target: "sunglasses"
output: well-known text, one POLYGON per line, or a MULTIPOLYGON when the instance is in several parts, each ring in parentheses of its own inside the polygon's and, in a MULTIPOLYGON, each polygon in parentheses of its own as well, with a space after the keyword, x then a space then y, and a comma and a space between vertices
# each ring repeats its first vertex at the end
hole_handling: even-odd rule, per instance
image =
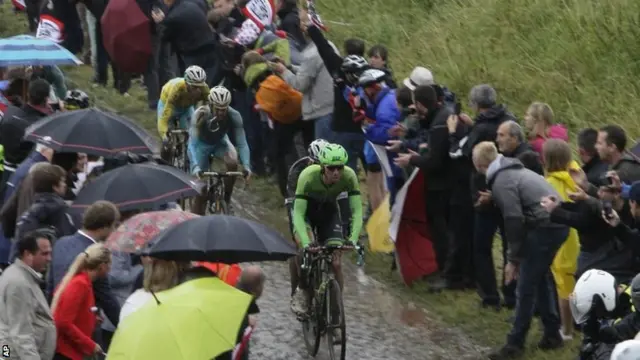
POLYGON ((337 165, 335 166, 326 166, 327 169, 333 172, 337 171, 341 171, 345 168, 344 167, 343 165, 337 165))

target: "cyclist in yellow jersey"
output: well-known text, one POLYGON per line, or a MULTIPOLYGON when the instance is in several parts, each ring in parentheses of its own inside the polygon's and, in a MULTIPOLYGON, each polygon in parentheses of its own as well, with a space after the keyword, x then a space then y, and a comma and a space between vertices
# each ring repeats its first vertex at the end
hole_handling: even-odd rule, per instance
POLYGON ((195 111, 195 105, 200 101, 207 101, 209 93, 209 88, 206 83, 206 74, 204 70, 198 66, 191 66, 186 69, 183 78, 175 78, 169 81, 163 86, 157 108, 157 125, 159 133, 165 143, 171 119, 179 119, 179 125, 180 129, 189 130, 190 121, 195 111))

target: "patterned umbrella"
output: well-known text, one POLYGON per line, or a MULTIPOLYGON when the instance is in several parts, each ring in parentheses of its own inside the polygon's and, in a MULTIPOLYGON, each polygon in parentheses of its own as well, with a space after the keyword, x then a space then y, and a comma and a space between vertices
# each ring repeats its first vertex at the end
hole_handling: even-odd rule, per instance
POLYGON ((110 235, 106 242, 107 245, 111 250, 132 253, 136 252, 162 231, 179 223, 199 216, 189 212, 169 210, 170 211, 160 211, 141 213, 129 219, 119 226, 117 230, 110 235))
POLYGON ((8 38, 0 39, 0 67, 19 66, 25 66, 29 65, 34 66, 57 65, 80 65, 83 63, 70 52, 62 46, 52 41, 45 39, 40 39, 27 35, 21 35, 8 38))

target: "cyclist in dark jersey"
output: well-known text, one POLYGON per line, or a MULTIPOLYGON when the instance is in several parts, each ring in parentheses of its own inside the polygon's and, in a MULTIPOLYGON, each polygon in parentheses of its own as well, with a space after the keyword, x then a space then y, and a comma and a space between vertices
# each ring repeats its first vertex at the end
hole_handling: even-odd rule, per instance
MULTIPOLYGON (((335 144, 329 144, 324 146, 319 155, 319 164, 310 165, 303 170, 299 177, 296 188, 293 215, 294 236, 300 247, 304 249, 310 246, 312 242, 320 245, 343 244, 344 238, 340 213, 337 206, 337 198, 341 193, 346 192, 348 196, 353 219, 348 240, 357 247, 360 233, 363 225, 361 200, 358 177, 352 169, 346 166, 348 155, 342 146, 335 144)), ((304 291, 299 288, 295 292, 292 298, 292 310, 297 314, 303 314, 306 310, 306 303, 307 299, 304 291)), ((343 279, 341 269, 341 260, 339 253, 335 253, 333 264, 337 282, 343 287, 343 279)))

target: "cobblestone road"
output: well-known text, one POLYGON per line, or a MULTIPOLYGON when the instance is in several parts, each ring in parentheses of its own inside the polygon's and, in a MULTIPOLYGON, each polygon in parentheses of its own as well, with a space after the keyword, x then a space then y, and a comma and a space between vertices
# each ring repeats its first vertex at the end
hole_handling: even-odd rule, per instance
MULTIPOLYGON (((481 359, 484 348, 474 345, 460 330, 444 328, 439 323, 432 321, 428 312, 390 293, 384 285, 365 275, 362 269, 346 262, 343 266, 345 274, 345 287, 343 297, 346 315, 347 335, 347 359, 379 360, 440 360, 451 359, 462 360, 481 359)), ((288 267, 286 263, 260 263, 268 277, 263 296, 258 302, 262 312, 258 316, 258 325, 254 334, 251 348, 252 358, 264 360, 297 360, 312 359, 306 352, 300 324, 289 310, 290 289, 288 267)), ((284 232, 286 228, 286 221, 282 210, 264 209, 256 202, 255 198, 238 191, 234 198, 238 200, 235 207, 238 215, 260 221, 275 227, 284 232)), ((316 359, 321 360, 327 359, 324 340, 316 359)))

